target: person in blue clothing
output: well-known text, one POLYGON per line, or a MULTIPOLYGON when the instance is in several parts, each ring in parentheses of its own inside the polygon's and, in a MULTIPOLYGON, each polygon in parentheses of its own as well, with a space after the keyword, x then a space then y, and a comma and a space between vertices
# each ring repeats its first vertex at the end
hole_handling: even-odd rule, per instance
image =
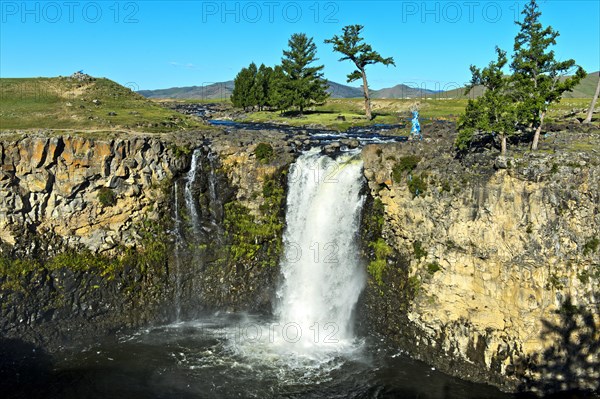
POLYGON ((412 111, 413 117, 411 121, 412 122, 412 126, 411 133, 413 137, 413 138, 417 139, 422 140, 422 135, 419 120, 419 115, 417 110, 413 110, 415 111, 412 111))

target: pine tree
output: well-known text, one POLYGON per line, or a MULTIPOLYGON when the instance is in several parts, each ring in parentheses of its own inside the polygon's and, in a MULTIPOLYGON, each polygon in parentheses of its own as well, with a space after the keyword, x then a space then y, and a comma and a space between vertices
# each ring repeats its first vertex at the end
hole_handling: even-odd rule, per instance
POLYGON ((270 74, 268 88, 268 100, 269 106, 273 107, 281 111, 287 110, 292 106, 290 98, 286 95, 285 88, 287 77, 284 72, 282 66, 279 65, 274 67, 272 73, 270 74))
POLYGON ((467 95, 474 86, 483 86, 486 90, 479 98, 469 101, 464 115, 459 122, 459 134, 455 145, 462 150, 467 148, 475 131, 481 131, 499 135, 501 140, 501 155, 506 155, 507 145, 507 136, 514 133, 516 124, 516 117, 515 108, 512 102, 510 82, 503 74, 502 70, 508 62, 506 52, 496 47, 497 59, 481 70, 472 64, 470 68, 472 75, 472 79, 465 92, 467 95))
POLYGON ((546 113, 550 104, 560 101, 562 94, 573 89, 585 75, 585 71, 578 66, 575 75, 568 78, 563 78, 575 65, 575 61, 571 59, 562 62, 556 61, 554 51, 547 49, 551 46, 556 44, 556 39, 560 34, 550 26, 544 28, 539 21, 541 13, 535 0, 530 0, 522 12, 524 18, 523 22, 516 22, 520 27, 520 31, 515 38, 513 60, 511 64, 515 94, 515 98, 518 102, 519 120, 536 129, 531 147, 533 151, 537 149, 540 135, 546 113))
POLYGON ((343 28, 343 35, 340 37, 336 35, 333 38, 325 40, 325 43, 334 44, 334 51, 341 53, 344 55, 339 61, 349 60, 353 62, 357 69, 347 76, 347 83, 362 79, 365 104, 365 112, 368 119, 372 119, 371 105, 366 70, 366 66, 372 64, 381 63, 386 66, 391 65, 395 65, 393 58, 384 58, 369 45, 365 43, 361 43, 364 39, 359 35, 364 27, 361 25, 350 25, 343 28))
POLYGON ((236 76, 234 80, 234 86, 231 97, 231 100, 234 106, 246 109, 249 107, 254 107, 257 103, 255 88, 255 84, 257 72, 256 64, 253 61, 248 68, 243 68, 236 76))
POLYGON ((327 83, 323 78, 322 70, 325 66, 310 66, 319 59, 316 56, 316 47, 312 38, 308 38, 305 34, 300 33, 292 35, 288 42, 289 49, 283 51, 282 68, 286 78, 281 82, 280 89, 283 95, 287 96, 292 106, 298 107, 301 114, 303 113, 305 108, 314 105, 323 104, 329 96, 326 91, 327 83))
POLYGON ((257 72, 256 78, 254 84, 254 97, 256 100, 256 104, 261 111, 267 106, 269 106, 269 90, 270 76, 274 70, 271 67, 267 67, 263 64, 261 64, 257 72))

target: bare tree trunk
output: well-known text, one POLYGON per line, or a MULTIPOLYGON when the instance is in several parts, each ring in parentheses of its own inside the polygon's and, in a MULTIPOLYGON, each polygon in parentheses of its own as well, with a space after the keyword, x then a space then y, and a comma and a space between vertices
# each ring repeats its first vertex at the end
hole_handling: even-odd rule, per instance
POLYGON ((369 94, 368 84, 367 80, 366 73, 363 68, 363 70, 361 70, 363 83, 363 87, 365 102, 365 108, 366 116, 368 120, 372 120, 371 105, 369 94))
POLYGON ((501 136, 501 156, 506 156, 507 148, 507 139, 506 134, 502 133, 501 136))
POLYGON ((540 121, 539 125, 536 130, 534 136, 533 141, 531 146, 531 150, 537 150, 542 127, 543 124, 546 111, 542 111, 540 117, 540 121))
POLYGON ((600 71, 599 74, 599 78, 596 90, 586 117, 586 118, 583 123, 591 123, 591 121, 596 103, 600 94, 600 71))

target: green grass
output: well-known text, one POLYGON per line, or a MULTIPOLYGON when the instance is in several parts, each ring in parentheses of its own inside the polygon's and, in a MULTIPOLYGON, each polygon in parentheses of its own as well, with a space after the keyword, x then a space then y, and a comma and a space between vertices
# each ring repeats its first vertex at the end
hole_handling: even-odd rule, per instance
MULTIPOLYGON (((207 127, 197 119, 163 107, 158 103, 166 100, 149 100, 110 80, 101 78, 88 82, 71 81, 66 78, 0 78, 0 130, 35 129, 48 129, 69 131, 80 130, 105 134, 116 131, 167 132, 194 130, 207 127)), ((294 126, 317 125, 344 131, 353 126, 365 126, 373 124, 405 124, 396 134, 407 135, 410 129, 410 109, 415 106, 419 107, 422 126, 436 120, 456 120, 464 111, 467 102, 466 98, 452 99, 437 98, 425 99, 372 99, 373 121, 368 121, 364 115, 364 100, 360 98, 349 99, 330 99, 323 105, 308 109, 304 115, 295 117, 283 116, 277 111, 266 111, 249 113, 244 121, 280 123, 294 126)), ((584 111, 589 105, 589 99, 569 98, 551 107, 547 117, 548 121, 558 119, 573 110, 582 111, 577 113, 576 117, 585 117, 584 111)), ((190 100, 173 100, 185 103, 208 103, 221 102, 227 105, 229 101, 194 99, 190 100)))
POLYGON ((371 260, 368 265, 368 271, 374 279, 378 285, 382 286, 384 273, 387 263, 387 259, 393 252, 392 248, 389 246, 383 238, 379 238, 375 241, 368 244, 374 250, 375 259, 371 260))
POLYGON ((374 116, 374 120, 368 121, 364 114, 364 99, 357 98, 355 99, 330 99, 323 105, 310 108, 303 115, 290 117, 277 111, 259 111, 249 113, 243 121, 278 123, 288 124, 294 126, 319 125, 340 130, 344 130, 352 126, 366 126, 374 124, 406 124, 405 129, 399 129, 398 134, 408 134, 410 127, 410 108, 415 105, 419 106, 423 124, 430 123, 432 119, 447 119, 454 120, 464 109, 466 105, 466 100, 460 99, 443 100, 431 99, 422 100, 408 99, 372 99, 372 111, 374 116), (342 120, 337 118, 343 116, 342 120))
POLYGON ((129 89, 107 79, 100 78, 84 82, 72 81, 66 78, 2 78, 0 82, 0 130, 19 129, 30 129, 99 130, 103 131, 126 130, 149 132, 164 132, 197 129, 203 126, 199 120, 162 107, 133 92, 129 89))

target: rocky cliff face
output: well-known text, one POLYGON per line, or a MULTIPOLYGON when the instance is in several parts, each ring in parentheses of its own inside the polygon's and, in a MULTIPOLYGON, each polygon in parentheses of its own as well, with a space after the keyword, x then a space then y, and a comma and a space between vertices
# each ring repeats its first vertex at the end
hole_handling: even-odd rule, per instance
POLYGON ((208 142, 199 133, 181 137, 139 136, 102 139, 91 137, 26 135, 0 138, 0 298, 2 320, 0 330, 5 336, 23 339, 54 348, 73 339, 102 335, 114 329, 195 316, 205 309, 268 310, 278 274, 277 261, 280 253, 287 165, 294 159, 291 149, 279 133, 263 134, 262 140, 269 151, 257 157, 255 134, 241 132, 234 137, 214 135, 208 142))
POLYGON ((457 160, 445 148, 452 144, 438 137, 427 142, 367 147, 363 150, 365 172, 372 197, 383 204, 382 234, 390 249, 379 282, 372 278, 366 296, 366 308, 372 324, 413 353, 452 374, 489 382, 509 390, 531 389, 550 390, 581 388, 597 388, 600 369, 598 340, 600 336, 600 250, 600 156, 590 149, 599 148, 598 136, 591 135, 589 147, 582 149, 576 145, 576 137, 556 152, 518 153, 494 167, 494 160, 483 154, 472 154, 457 160))
POLYGON ((0 287, 1 315, 0 330, 4 336, 18 338, 53 348, 70 342, 89 339, 117 328, 142 325, 155 321, 169 319, 169 299, 173 297, 169 259, 173 244, 167 229, 171 223, 169 212, 171 182, 190 162, 175 145, 155 138, 137 137, 110 139, 65 136, 49 137, 30 135, 21 137, 12 137, 0 139, 0 287))
POLYGON ((84 246, 94 252, 108 252, 118 245, 133 246, 138 240, 134 226, 144 218, 157 218, 161 202, 166 198, 164 190, 169 188, 169 181, 189 165, 189 160, 177 153, 177 147, 152 138, 142 137, 108 140, 98 140, 82 137, 42 137, 29 136, 16 140, 0 140, 0 240, 9 245, 22 247, 28 253, 36 248, 27 248, 32 242, 26 234, 59 236, 68 247, 84 246))

